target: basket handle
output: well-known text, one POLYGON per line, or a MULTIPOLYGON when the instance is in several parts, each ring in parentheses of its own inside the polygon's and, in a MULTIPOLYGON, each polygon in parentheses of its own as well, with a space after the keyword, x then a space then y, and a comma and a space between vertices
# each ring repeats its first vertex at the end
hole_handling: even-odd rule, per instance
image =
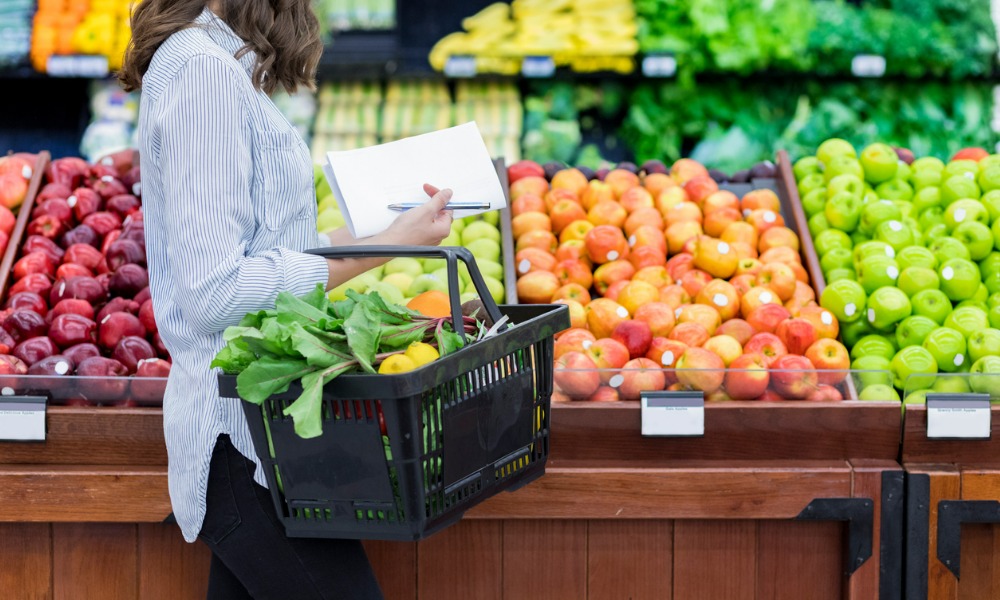
POLYGON ((421 246, 360 245, 356 246, 312 249, 306 252, 328 258, 387 258, 402 257, 425 258, 444 258, 447 264, 449 296, 454 328, 466 342, 464 328, 460 326, 463 314, 459 294, 458 259, 466 264, 472 281, 487 313, 494 323, 501 319, 502 315, 487 286, 476 263, 474 255, 467 248, 454 246, 421 246))

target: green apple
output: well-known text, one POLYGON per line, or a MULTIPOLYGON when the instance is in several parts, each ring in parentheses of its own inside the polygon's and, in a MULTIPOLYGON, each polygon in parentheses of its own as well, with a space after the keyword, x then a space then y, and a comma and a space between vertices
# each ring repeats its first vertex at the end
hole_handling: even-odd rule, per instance
MULTIPOLYGON (((460 287, 464 287, 465 284, 471 282, 471 277, 468 272, 467 268, 463 268, 464 264, 459 265, 459 281, 460 287)), ((431 275, 442 281, 447 282, 448 280, 448 270, 446 266, 431 273, 431 275)))
POLYGON ((979 270, 977 266, 968 259, 960 258, 952 258, 942 263, 938 271, 941 281, 941 289, 954 303, 971 298, 976 292, 981 282, 979 270))
POLYGON ((896 287, 881 287, 873 292, 867 299, 867 319, 876 330, 888 330, 904 319, 912 314, 912 307, 909 297, 896 287))
POLYGON ((412 283, 414 278, 407 273, 399 272, 391 273, 383 277, 382 282, 393 286, 400 290, 403 294, 407 291, 412 283))
POLYGON ((946 164, 942 172, 944 179, 946 180, 951 177, 958 176, 963 176, 968 178, 974 180, 979 170, 979 163, 973 160, 965 159, 960 160, 953 160, 946 164))
POLYGON ((806 156, 797 160, 793 166, 793 173, 797 181, 799 181, 811 174, 822 174, 822 166, 818 158, 814 156, 806 156))
POLYGON ((452 230, 442 241, 439 245, 445 247, 455 247, 462 246, 462 240, 461 233, 456 230, 452 230))
POLYGON ((862 197, 862 201, 863 205, 878 201, 879 199, 878 194, 873 190, 869 189, 865 191, 862 197))
POLYGON ((424 267, 418 259, 411 257, 398 257, 390 260, 384 264, 383 275, 389 275, 395 273, 404 273, 414 278, 424 273, 424 267))
POLYGON ((981 192, 974 179, 961 175, 955 175, 950 177, 945 178, 940 187, 942 202, 947 206, 959 199, 977 199, 981 196, 981 192))
POLYGON ((891 147, 882 143, 874 143, 864 148, 860 154, 859 159, 864 171, 865 179, 870 183, 875 184, 895 178, 898 169, 899 157, 891 147))
POLYGON ((942 180, 942 176, 940 172, 931 170, 924 170, 911 173, 910 180, 912 186, 916 192, 931 188, 936 189, 940 184, 942 180))
POLYGON ((814 189, 802 197, 802 205, 808 217, 823 213, 828 197, 826 187, 814 189))
MULTIPOLYGON (((896 256, 896 260, 901 270, 905 270, 911 267, 920 267, 934 269, 937 265, 937 261, 931 251, 921 246, 909 246, 901 250, 896 256)), ((1000 252, 997 257, 1000 258, 1000 252)))
POLYGON ((925 187, 916 192, 912 199, 912 205, 916 211, 920 212, 929 208, 941 206, 942 205, 940 190, 938 187, 925 187))
POLYGON ((853 267, 852 251, 845 248, 834 248, 824 253, 820 261, 821 270, 825 273, 838 269, 845 269, 853 267))
POLYGON ((861 260, 857 268, 858 280, 867 294, 871 294, 883 287, 895 285, 900 273, 896 260, 882 255, 873 255, 861 260))
POLYGON ((858 398, 863 401, 883 401, 900 402, 899 395, 893 387, 883 384, 872 384, 864 387, 860 392, 858 398))
POLYGON ((975 332, 984 330, 990 327, 988 317, 985 311, 979 308, 966 306, 955 308, 944 321, 944 326, 956 330, 966 339, 970 338, 975 332))
POLYGON ((338 211, 328 210, 319 214, 317 218, 317 230, 324 233, 330 231, 344 227, 346 225, 346 221, 341 212, 338 211))
POLYGON ((888 244, 898 253, 902 248, 916 244, 913 230, 898 220, 889 220, 879 224, 875 230, 875 239, 888 244))
POLYGON ((482 261, 475 261, 480 271, 483 276, 489 276, 501 280, 504 278, 503 264, 493 261, 484 260, 482 261))
POLYGON ((932 253, 940 266, 946 261, 954 258, 958 258, 968 260, 971 258, 968 248, 958 240, 952 237, 941 237, 932 242, 928 248, 932 253))
POLYGON ((854 231, 857 227, 860 216, 862 205, 860 199, 849 192, 844 191, 834 195, 825 206, 824 213, 831 227, 844 231, 854 231))
POLYGON ((366 273, 355 277, 340 285, 330 290, 328 296, 331 301, 336 301, 346 299, 346 294, 347 290, 351 290, 361 294, 366 292, 370 284, 377 282, 378 280, 370 276, 366 273))
POLYGON ((959 199, 948 205, 944 214, 944 222, 951 230, 955 229, 958 225, 965 222, 974 221, 978 222, 986 226, 990 224, 989 212, 985 206, 977 200, 969 199, 959 199))
POLYGON ((910 165, 913 172, 919 172, 923 170, 929 170, 937 172, 942 172, 946 166, 940 159, 930 156, 917 159, 910 165))
POLYGON ((835 177, 829 181, 826 187, 828 199, 831 199, 838 194, 846 192, 860 200, 864 194, 864 184, 860 176, 852 174, 843 174, 835 177))
POLYGON ((865 313, 867 296, 863 287, 857 281, 839 280, 828 285, 821 294, 821 306, 832 312, 841 323, 850 323, 861 319, 865 313))
POLYGON ((983 282, 987 289, 990 295, 1000 292, 1000 266, 995 259, 991 260, 994 255, 1000 258, 1000 255, 994 252, 988 257, 980 262, 980 271, 983 282))
POLYGON ((981 282, 976 292, 970 300, 971 301, 982 305, 987 308, 988 304, 988 300, 990 295, 989 289, 981 282))
POLYGON ((901 200, 911 200, 913 196, 914 192, 913 188, 904 180, 900 179, 893 179, 880 184, 874 189, 880 199, 901 200))
POLYGON ((491 260, 499 263, 501 252, 500 242, 492 239, 479 238, 472 241, 465 245, 473 254, 477 260, 491 260))
POLYGON ((936 393, 959 394, 968 393, 972 390, 969 385, 969 377, 964 375, 943 376, 939 376, 932 387, 932 391, 936 393))
POLYGON ((818 190, 824 190, 827 184, 827 180, 822 173, 813 173, 798 182, 798 188, 800 197, 804 198, 812 194, 818 190))
POLYGON ((1000 305, 990 307, 988 314, 988 318, 990 326, 994 328, 1000 328, 1000 305))
POLYGON ((924 267, 910 267, 900 271, 899 277, 896 282, 896 286, 909 296, 912 297, 922 290, 929 289, 940 289, 940 284, 939 277, 936 271, 932 269, 924 267))
POLYGON ((479 294, 473 290, 471 291, 467 291, 463 292, 460 296, 460 302, 464 304, 465 303, 479 298, 479 294))
POLYGON ((825 164, 824 175, 828 182, 841 175, 848 174, 855 176, 861 179, 864 177, 864 171, 858 159, 847 156, 840 156, 832 158, 830 162, 825 164))
POLYGON ((1000 165, 992 165, 985 168, 986 169, 981 168, 977 178, 977 182, 981 190, 984 192, 1000 189, 1000 165))
POLYGON ((855 263, 859 264, 863 260, 869 257, 876 256, 882 256, 890 258, 895 258, 896 254, 895 250, 889 245, 881 241, 868 240, 856 245, 853 252, 855 263))
POLYGON ((915 345, 921 345, 924 341, 928 334, 940 327, 936 322, 927 317, 919 315, 913 315, 904 319, 899 324, 896 329, 895 335, 897 344, 899 348, 915 345))
POLYGON ((991 232, 994 240, 994 248, 1000 251, 1000 218, 993 223, 991 228, 991 232))
POLYGON ((923 231, 920 242, 924 246, 930 248, 939 240, 944 237, 949 237, 949 230, 947 226, 943 221, 943 215, 941 221, 928 227, 923 228, 923 231))
POLYGON ((371 283, 367 288, 366 293, 370 293, 375 292, 385 301, 390 304, 402 305, 404 298, 404 292, 394 285, 383 280, 371 283))
POLYGON ((987 302, 987 305, 992 308, 992 307, 1000 305, 1000 292, 995 292, 989 295, 987 302))
POLYGON ((483 275, 483 279, 491 295, 496 303, 500 304, 505 302, 505 291, 503 283, 499 280, 493 277, 483 275))
POLYGON ((919 216, 917 222, 917 229, 921 231, 927 231, 932 227, 939 224, 944 225, 944 209, 939 206, 931 206, 919 212, 919 216))
POLYGON ((844 249, 851 250, 853 245, 849 236, 841 230, 830 229, 814 237, 814 245, 817 253, 820 257, 824 256, 830 251, 834 249, 844 249))
POLYGON ((981 159, 977 162, 979 173, 991 167, 996 166, 1000 166, 1000 154, 995 153, 985 157, 981 159))
POLYGON ((321 198, 331 194, 332 192, 330 185, 327 181, 321 165, 317 164, 314 164, 314 169, 313 176, 315 187, 317 197, 321 198))
POLYGON ((866 319, 862 318, 850 323, 840 322, 840 329, 841 339, 846 347, 851 348, 861 339, 868 335, 876 334, 877 333, 871 326, 866 319))
POLYGON ((909 219, 915 221, 912 202, 904 200, 890 200, 899 210, 901 215, 900 220, 909 219))
POLYGON ((969 251, 971 260, 978 261, 983 259, 988 256, 993 249, 994 245, 994 241, 990 228, 982 223, 977 221, 966 221, 958 224, 952 232, 952 236, 965 244, 969 251))
POLYGON ((869 334, 862 337, 853 344, 850 351, 850 356, 852 360, 856 360, 866 357, 877 357, 884 358, 887 362, 896 354, 898 348, 891 339, 880 334, 869 334))
POLYGON ((1000 357, 994 356, 985 356, 976 361, 972 366, 970 372, 972 373, 970 383, 972 390, 977 393, 989 394, 993 402, 1000 398, 1000 357))
POLYGON ((990 218, 990 222, 994 224, 1000 216, 1000 189, 993 189, 983 195, 980 201, 986 208, 990 218))
POLYGON ((423 273, 432 273, 442 268, 447 268, 447 263, 446 259, 440 258, 428 258, 423 260, 423 273))
POLYGON ((420 274, 413 279, 413 281, 407 291, 407 295, 413 297, 425 292, 434 290, 438 291, 447 292, 447 279, 442 279, 433 274, 420 274))
POLYGON ((833 158, 839 156, 857 157, 856 149, 848 141, 838 138, 830 138, 821 143, 817 148, 816 157, 820 163, 828 166, 833 158))
POLYGON ((939 327, 930 332, 923 341, 922 346, 929 351, 942 371, 953 372, 959 369, 966 362, 966 338, 959 332, 948 327, 939 327))
POLYGON ((501 238, 498 228, 484 221, 479 220, 466 225, 465 229, 461 233, 462 244, 468 247, 471 242, 482 239, 492 240, 499 243, 501 238))
POLYGON ((500 220, 501 214, 499 210, 495 210, 484 213, 480 215, 483 221, 495 227, 499 227, 500 220))
POLYGON ((926 396, 928 393, 932 393, 932 390, 917 390, 907 393, 903 401, 903 405, 921 405, 926 404, 926 396))
POLYGON ((827 284, 844 279, 848 279, 853 281, 857 280, 856 272, 850 268, 837 268, 839 269, 834 269, 824 274, 827 284))
POLYGON ((933 320, 939 324, 943 324, 952 311, 952 303, 944 293, 937 289, 929 289, 918 292, 911 299, 911 304, 915 315, 925 316, 933 320))
POLYGON ((451 230, 453 232, 460 234, 463 232, 467 224, 466 219, 456 219, 452 221, 451 230))
POLYGON ((340 212, 339 203, 338 205, 337 199, 332 193, 325 196, 316 196, 320 198, 317 205, 317 210, 319 214, 329 211, 335 211, 340 212))
POLYGON ((985 356, 1000 356, 1000 329, 990 327, 980 331, 974 332, 968 339, 968 351, 970 359, 974 362, 985 356))
POLYGON ((872 234, 880 223, 892 220, 898 221, 903 218, 902 211, 892 201, 886 200, 881 200, 863 205, 859 222, 859 230, 865 233, 872 234))
POLYGON ((822 211, 809 217, 807 224, 810 233, 814 238, 824 231, 830 230, 830 227, 825 215, 822 211))
POLYGON ((925 388, 933 385, 938 366, 932 354, 925 348, 921 346, 909 346, 900 350, 891 361, 895 387, 902 389, 925 388))
POLYGON ((893 352, 889 359, 883 356, 869 355, 859 357, 851 362, 850 370, 858 373, 854 374, 861 388, 871 385, 879 384, 891 386, 892 382, 891 365, 890 359, 895 353, 893 352))
POLYGON ((909 164, 902 160, 897 160, 897 168, 896 173, 894 178, 900 179, 909 182, 911 181, 912 170, 909 164))

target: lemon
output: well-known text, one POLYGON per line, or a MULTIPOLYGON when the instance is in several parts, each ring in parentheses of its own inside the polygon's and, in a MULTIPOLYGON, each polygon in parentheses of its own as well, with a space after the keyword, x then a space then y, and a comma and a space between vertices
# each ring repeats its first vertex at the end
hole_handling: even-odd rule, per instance
POLYGON ((415 367, 419 367, 431 362, 439 358, 439 353, 434 347, 426 343, 420 342, 414 342, 409 346, 405 352, 405 356, 409 358, 415 365, 415 367))
POLYGON ((410 357, 400 354, 387 357, 381 364, 378 370, 379 374, 396 374, 411 371, 418 366, 410 357))

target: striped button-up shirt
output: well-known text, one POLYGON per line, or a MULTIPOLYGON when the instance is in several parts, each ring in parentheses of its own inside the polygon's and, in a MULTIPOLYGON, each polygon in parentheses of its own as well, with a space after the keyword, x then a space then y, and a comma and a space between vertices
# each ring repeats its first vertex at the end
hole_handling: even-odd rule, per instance
MULTIPOLYGON (((225 432, 243 455, 258 463, 239 400, 219 397, 215 372, 208 365, 223 346, 222 332, 249 312, 272 308, 278 292, 307 293, 329 278, 326 259, 301 252, 328 242, 316 232, 316 206, 309 150, 298 134, 265 94, 254 88, 250 77, 255 59, 252 53, 233 58, 244 43, 222 20, 206 9, 189 28, 176 32, 159 47, 143 79, 139 123, 140 154, 142 158, 143 198, 150 286, 159 332, 174 360, 164 397, 164 431, 169 460, 169 489, 173 510, 186 540, 194 542, 204 520, 209 463, 217 437, 225 432)), ((264 475, 258 464, 255 479, 264 485, 264 475)))

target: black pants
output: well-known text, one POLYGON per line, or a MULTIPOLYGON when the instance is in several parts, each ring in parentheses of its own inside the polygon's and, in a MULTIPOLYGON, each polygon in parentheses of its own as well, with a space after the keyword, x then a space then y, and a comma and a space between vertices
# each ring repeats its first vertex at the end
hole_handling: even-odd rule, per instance
POLYGON ((361 543, 355 540, 310 539, 288 538, 277 516, 269 491, 254 482, 252 476, 255 466, 234 448, 228 436, 223 435, 218 438, 212 457, 207 492, 207 514, 199 537, 209 546, 213 555, 210 574, 208 600, 225 599, 284 600, 381 599, 382 595, 361 543))

